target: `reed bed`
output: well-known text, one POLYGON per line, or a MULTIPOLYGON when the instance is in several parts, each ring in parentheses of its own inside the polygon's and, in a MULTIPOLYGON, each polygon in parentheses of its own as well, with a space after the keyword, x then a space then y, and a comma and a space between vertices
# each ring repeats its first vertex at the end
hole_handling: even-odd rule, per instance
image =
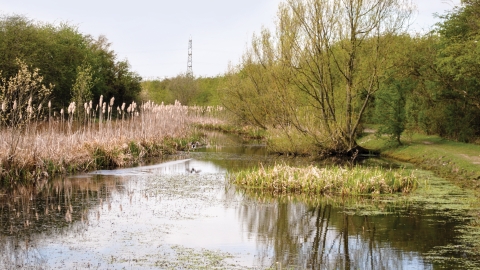
POLYGON ((196 106, 188 106, 188 114, 192 121, 197 127, 204 128, 210 126, 216 126, 225 125, 229 120, 229 115, 225 108, 221 106, 200 106, 194 105, 196 106))
MULTIPOLYGON (((107 102, 103 102, 103 96, 96 107, 91 102, 85 103, 81 108, 72 103, 68 109, 53 113, 48 105, 48 116, 42 121, 36 121, 27 125, 24 129, 20 130, 9 127, 0 127, 0 180, 5 184, 36 181, 54 174, 93 170, 108 167, 121 167, 137 163, 147 157, 160 156, 174 152, 188 147, 188 143, 196 137, 189 125, 200 118, 188 107, 176 102, 172 105, 156 104, 149 102, 138 105, 134 103, 129 105, 123 104, 114 109, 114 98, 107 102)), ((196 108, 194 112, 200 109, 196 108)))
POLYGON ((242 187, 257 189, 276 194, 299 194, 322 195, 339 195, 343 196, 369 194, 379 194, 408 193, 414 190, 417 186, 418 182, 413 172, 401 169, 397 170, 389 169, 364 167, 356 166, 351 168, 336 166, 321 168, 311 165, 307 167, 293 167, 283 164, 277 164, 270 167, 261 166, 255 169, 242 171, 231 174, 229 177, 233 183, 242 187))

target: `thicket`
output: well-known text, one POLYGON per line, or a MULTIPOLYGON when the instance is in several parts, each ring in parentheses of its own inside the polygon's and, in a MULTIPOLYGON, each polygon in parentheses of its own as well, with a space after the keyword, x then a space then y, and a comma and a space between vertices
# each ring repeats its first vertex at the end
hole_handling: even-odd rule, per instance
POLYGON ((127 61, 118 60, 114 51, 110 48, 110 44, 105 36, 94 37, 79 32, 77 27, 64 23, 56 25, 34 21, 22 16, 0 16, 0 68, 3 78, 12 78, 17 72, 19 67, 17 62, 17 58, 27 65, 38 69, 38 74, 43 77, 43 84, 53 86, 50 97, 52 109, 58 112, 63 108, 67 107, 71 100, 79 97, 74 97, 74 85, 81 73, 86 67, 91 77, 91 87, 86 95, 96 100, 103 94, 108 100, 115 95, 117 104, 124 102, 129 103, 135 100, 140 92, 141 77, 131 70, 127 61))
POLYGON ((479 142, 480 132, 480 59, 478 55, 480 48, 477 42, 480 38, 480 1, 463 1, 463 5, 455 8, 441 17, 442 21, 435 26, 434 30, 424 36, 402 36, 396 38, 397 48, 392 64, 394 67, 382 85, 373 105, 371 117, 364 120, 380 125, 379 133, 388 134, 399 141, 401 134, 418 132, 430 135, 435 134, 445 138, 463 142, 479 142))

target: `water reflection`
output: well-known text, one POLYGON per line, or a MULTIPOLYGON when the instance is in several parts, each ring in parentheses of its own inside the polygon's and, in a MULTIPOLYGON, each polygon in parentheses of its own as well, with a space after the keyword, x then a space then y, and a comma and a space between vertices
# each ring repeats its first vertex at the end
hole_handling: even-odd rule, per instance
MULTIPOLYGON (((185 173, 201 173, 199 172, 208 173, 219 173, 226 172, 226 169, 211 162, 206 162, 198 160, 192 159, 184 159, 182 160, 176 160, 148 166, 142 166, 133 168, 110 170, 100 170, 90 173, 90 175, 100 175, 123 176, 133 176, 156 175, 162 176, 165 175, 173 175, 185 173)), ((85 175, 78 175, 79 178, 85 177, 85 175)))
POLYGON ((433 211, 422 212, 418 209, 411 209, 407 207, 393 210, 388 214, 369 216, 350 215, 340 203, 333 204, 323 203, 308 206, 303 203, 288 202, 278 199, 271 199, 266 202, 262 200, 252 203, 243 205, 238 211, 239 219, 243 221, 244 229, 252 236, 256 235, 258 239, 258 255, 256 265, 267 265, 273 261, 277 265, 285 267, 299 267, 303 269, 422 269, 435 267, 431 263, 423 259, 423 254, 436 246, 445 245, 454 241, 454 229, 458 222, 447 218, 433 215, 433 211))
POLYGON ((95 177, 93 178, 71 179, 62 179, 41 183, 35 187, 20 187, 0 197, 0 267, 9 269, 13 267, 18 268, 30 266, 41 267, 49 260, 36 249, 38 242, 53 235, 60 235, 72 231, 82 231, 88 228, 92 210, 104 201, 108 203, 112 192, 122 192, 122 186, 118 184, 118 180, 95 177))
MULTIPOLYGON (((162 162, 158 164, 118 170, 102 170, 65 179, 59 179, 31 188, 20 188, 8 194, 0 193, 0 268, 156 268, 212 268, 243 269, 247 267, 267 268, 320 269, 417 269, 456 268, 456 263, 437 264, 426 258, 424 254, 439 246, 455 245, 458 240, 458 225, 466 223, 464 213, 458 211, 455 217, 444 215, 439 210, 415 203, 395 204, 388 200, 366 198, 349 200, 313 197, 275 197, 237 189, 226 181, 225 174, 231 169, 278 161, 257 150, 254 146, 243 150, 221 151, 205 149, 190 153, 190 158, 162 162), (368 208, 370 214, 362 214, 358 209, 368 208)), ((300 162, 297 158, 286 162, 300 162)), ((461 259, 461 252, 453 255, 461 259)))

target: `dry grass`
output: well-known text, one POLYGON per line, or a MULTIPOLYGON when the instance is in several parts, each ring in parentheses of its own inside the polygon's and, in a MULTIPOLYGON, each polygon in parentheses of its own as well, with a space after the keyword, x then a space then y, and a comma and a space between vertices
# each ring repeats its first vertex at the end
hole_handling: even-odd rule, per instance
POLYGON ((83 115, 77 115, 74 105, 70 105, 67 113, 63 110, 58 113, 49 112, 48 120, 31 124, 24 130, 20 131, 4 127, 0 129, 0 177, 4 183, 14 183, 35 180, 57 173, 65 173, 79 171, 86 171, 106 167, 114 167, 125 166, 141 161, 144 157, 159 156, 186 147, 192 135, 190 124, 194 121, 205 121, 209 118, 209 114, 197 115, 200 108, 190 108, 177 102, 172 105, 159 105, 148 102, 138 106, 134 103, 128 106, 124 104, 115 110, 112 106, 113 100, 108 104, 101 99, 98 106, 93 109, 92 102, 84 105, 83 115), (19 137, 18 144, 13 151, 14 155, 8 155, 11 145, 11 136, 17 136, 17 132, 19 137))
POLYGON ((266 168, 262 166, 257 169, 238 172, 229 176, 234 183, 243 187, 263 190, 277 194, 284 193, 282 194, 294 193, 298 194, 339 195, 382 194, 388 194, 400 192, 407 193, 415 189, 417 185, 417 181, 413 173, 405 170, 390 170, 379 168, 370 168, 362 167, 344 168, 337 166, 322 168, 312 166, 300 168, 291 167, 286 165, 274 165, 276 166, 266 168))
POLYGON ((221 106, 189 106, 189 115, 191 118, 192 122, 202 126, 207 125, 212 125, 214 126, 219 125, 223 125, 229 121, 229 115, 227 111, 221 106))

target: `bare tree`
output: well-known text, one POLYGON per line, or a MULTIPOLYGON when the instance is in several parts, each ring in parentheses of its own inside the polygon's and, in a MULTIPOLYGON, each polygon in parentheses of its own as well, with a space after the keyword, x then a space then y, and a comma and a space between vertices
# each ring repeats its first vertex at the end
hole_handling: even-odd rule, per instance
POLYGON ((289 0, 281 6, 279 13, 279 36, 282 51, 289 53, 283 59, 291 69, 293 80, 298 89, 309 97, 310 105, 314 108, 322 129, 326 132, 330 146, 339 151, 350 151, 356 147, 355 138, 360 123, 369 102, 376 91, 383 74, 388 68, 388 60, 392 53, 389 38, 404 31, 408 25, 408 21, 413 9, 409 0, 289 0))

